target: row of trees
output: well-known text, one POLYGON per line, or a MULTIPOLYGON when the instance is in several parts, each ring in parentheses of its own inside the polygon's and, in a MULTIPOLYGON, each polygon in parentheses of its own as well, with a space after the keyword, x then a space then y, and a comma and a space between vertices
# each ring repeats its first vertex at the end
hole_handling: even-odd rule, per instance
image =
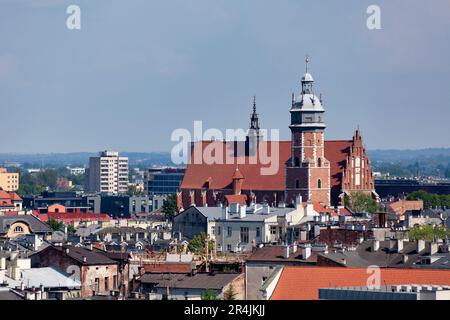
POLYGON ((344 205, 353 211, 353 212, 360 213, 364 212, 373 214, 382 210, 381 206, 370 194, 366 194, 361 192, 356 192, 349 195, 346 194, 344 198, 344 205))
POLYGON ((415 191, 410 193, 407 197, 408 200, 423 200, 424 202, 424 208, 426 209, 434 207, 446 207, 450 208, 450 195, 442 195, 429 193, 425 191, 421 190, 417 191, 415 191))
POLYGON ((439 239, 447 239, 450 235, 450 230, 443 225, 433 227, 432 225, 423 225, 419 226, 415 226, 408 231, 410 241, 411 240, 424 240, 431 241, 439 239))
POLYGON ((43 169, 39 172, 33 173, 29 173, 27 170, 19 169, 17 171, 20 175, 20 183, 18 192, 20 196, 29 195, 38 195, 45 191, 47 187, 53 190, 58 190, 57 181, 58 178, 65 178, 71 181, 74 186, 83 186, 85 181, 85 175, 72 175, 67 168, 62 167, 60 168, 47 168, 43 169))

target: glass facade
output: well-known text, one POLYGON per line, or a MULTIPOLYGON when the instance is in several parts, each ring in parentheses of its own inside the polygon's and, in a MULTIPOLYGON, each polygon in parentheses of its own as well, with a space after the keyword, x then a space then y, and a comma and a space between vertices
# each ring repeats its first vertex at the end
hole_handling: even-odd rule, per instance
POLYGON ((182 181, 184 176, 184 169, 177 170, 165 170, 152 174, 151 178, 147 182, 147 189, 149 194, 172 194, 177 192, 182 181))

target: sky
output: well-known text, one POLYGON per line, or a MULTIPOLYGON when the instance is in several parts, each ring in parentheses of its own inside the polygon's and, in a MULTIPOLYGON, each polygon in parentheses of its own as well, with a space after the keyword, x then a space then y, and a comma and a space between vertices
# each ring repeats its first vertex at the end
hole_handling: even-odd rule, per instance
POLYGON ((202 120, 204 128, 248 128, 253 94, 256 98, 261 127, 280 130, 281 139, 289 139, 289 112, 292 91, 299 95, 306 53, 311 57, 309 69, 315 80, 315 92, 323 94, 326 122, 326 139, 350 139, 359 125, 367 149, 450 147, 450 0, 392 0, 322 0, 318 1, 290 0, 122 0, 0 0, 0 153, 33 153, 95 151, 109 149, 121 151, 170 151, 175 144, 170 138, 176 128, 185 128, 192 132, 194 120, 202 120), (81 30, 68 30, 66 8, 73 3, 81 8, 81 30), (381 30, 367 29, 367 7, 374 4, 381 8, 381 30))

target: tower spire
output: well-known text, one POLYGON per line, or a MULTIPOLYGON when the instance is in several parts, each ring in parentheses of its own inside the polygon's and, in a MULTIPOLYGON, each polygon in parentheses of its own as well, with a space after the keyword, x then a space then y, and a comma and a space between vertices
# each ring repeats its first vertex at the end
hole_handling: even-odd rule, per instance
POLYGON ((250 129, 259 130, 260 128, 259 123, 259 119, 258 115, 256 111, 256 97, 254 94, 253 99, 253 111, 251 115, 250 124, 250 129))

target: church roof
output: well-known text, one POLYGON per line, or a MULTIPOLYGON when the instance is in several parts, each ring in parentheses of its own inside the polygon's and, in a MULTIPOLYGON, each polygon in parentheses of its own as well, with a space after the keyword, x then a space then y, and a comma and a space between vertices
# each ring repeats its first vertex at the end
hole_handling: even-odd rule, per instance
MULTIPOLYGON (((279 168, 275 175, 261 175, 261 168, 269 168, 271 164, 265 165, 259 161, 255 164, 251 164, 250 157, 246 156, 233 157, 232 163, 226 163, 226 155, 229 151, 227 144, 221 141, 203 141, 201 148, 202 152, 201 156, 206 153, 208 154, 214 148, 223 154, 221 156, 215 155, 216 158, 222 159, 221 163, 215 163, 207 164, 211 162, 191 156, 191 162, 187 167, 183 180, 181 184, 181 189, 198 189, 203 188, 206 183, 209 183, 209 189, 231 189, 232 178, 236 170, 236 162, 238 162, 239 170, 244 177, 242 188, 244 190, 270 190, 279 191, 285 190, 285 172, 284 168, 286 161, 290 158, 291 150, 290 151, 291 141, 279 141, 279 168), (199 165, 194 163, 199 161, 199 165)), ((259 143, 266 145, 268 157, 271 155, 272 141, 259 143)), ((198 141, 196 144, 201 145, 198 141)))
MULTIPOLYGON (((271 166, 260 163, 251 164, 249 156, 234 157, 232 163, 219 164, 215 163, 209 164, 203 160, 199 159, 199 164, 195 164, 195 157, 190 158, 192 163, 188 164, 184 178, 181 184, 181 189, 201 189, 208 183, 208 188, 217 190, 224 189, 231 189, 231 185, 233 177, 236 173, 236 162, 240 160, 239 167, 239 171, 244 178, 243 182, 242 189, 255 191, 260 190, 285 191, 285 164, 290 159, 291 153, 291 141, 279 141, 279 160, 278 171, 273 175, 261 175, 261 168, 271 166)), ((342 179, 341 173, 344 168, 347 155, 350 151, 352 140, 334 140, 330 141, 325 141, 325 157, 330 163, 331 188, 340 188, 342 179)), ((214 155, 225 162, 225 156, 227 149, 226 143, 221 141, 202 141, 202 155, 207 150, 211 151, 213 147, 222 152, 222 157, 214 155)), ((272 142, 260 142, 266 144, 269 156, 272 142)))
POLYGON ((352 140, 333 140, 329 141, 325 141, 325 157, 330 163, 330 188, 339 188, 341 184, 342 178, 342 172, 345 167, 347 155, 351 154, 350 153, 350 149, 352 145, 352 140))

